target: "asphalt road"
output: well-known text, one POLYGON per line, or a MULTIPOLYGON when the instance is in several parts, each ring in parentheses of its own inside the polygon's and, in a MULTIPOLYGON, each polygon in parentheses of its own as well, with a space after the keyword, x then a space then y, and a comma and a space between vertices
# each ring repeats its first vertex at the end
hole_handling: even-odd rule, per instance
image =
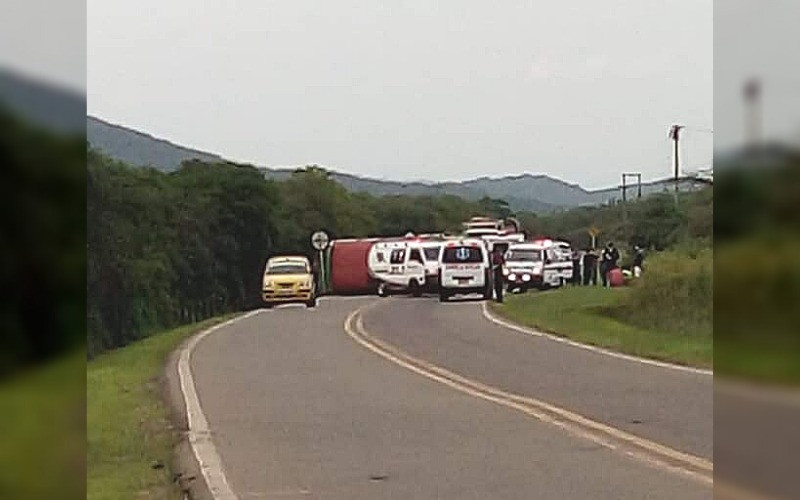
POLYGON ((370 305, 361 318, 362 328, 377 339, 415 357, 500 390, 537 399, 681 452, 710 459, 712 446, 711 377, 644 365, 517 333, 495 326, 482 316, 479 303, 441 304, 431 298, 325 300, 313 311, 298 307, 277 308, 245 319, 209 335, 193 350, 191 367, 197 392, 230 486, 239 498, 357 499, 394 498, 494 499, 507 498, 712 498, 712 487, 685 474, 632 458, 624 449, 604 445, 561 426, 431 379, 371 351, 345 332, 343 325, 354 309, 370 305))
MULTIPOLYGON (((719 381, 715 384, 714 396, 715 414, 714 430, 715 449, 719 458, 715 463, 715 484, 723 484, 734 489, 756 494, 752 498, 800 499, 800 452, 800 395, 796 391, 778 390, 755 386, 745 386, 741 382, 719 381)), ((748 494, 740 495, 744 499, 748 494)))

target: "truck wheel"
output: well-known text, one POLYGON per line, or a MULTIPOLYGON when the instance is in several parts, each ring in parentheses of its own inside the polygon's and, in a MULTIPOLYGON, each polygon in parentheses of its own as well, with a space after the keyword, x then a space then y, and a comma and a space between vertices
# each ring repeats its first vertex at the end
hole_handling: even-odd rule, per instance
POLYGON ((422 294, 422 289, 419 284, 416 280, 411 280, 409 284, 409 286, 410 292, 413 297, 420 297, 422 294))

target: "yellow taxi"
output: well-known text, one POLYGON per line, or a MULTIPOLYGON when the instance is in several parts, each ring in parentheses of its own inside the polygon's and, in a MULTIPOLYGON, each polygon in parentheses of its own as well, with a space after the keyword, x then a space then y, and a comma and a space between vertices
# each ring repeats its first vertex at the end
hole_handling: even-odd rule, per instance
POLYGON ((314 307, 316 303, 316 289, 310 261, 305 256, 277 256, 269 259, 266 264, 262 282, 262 298, 267 308, 279 303, 300 302, 305 303, 307 307, 314 307))

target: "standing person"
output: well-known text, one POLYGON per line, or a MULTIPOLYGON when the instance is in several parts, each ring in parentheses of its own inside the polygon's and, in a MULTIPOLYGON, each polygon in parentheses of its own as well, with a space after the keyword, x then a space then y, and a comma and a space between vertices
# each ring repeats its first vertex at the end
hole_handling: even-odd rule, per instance
POLYGON ((320 289, 322 268, 321 263, 318 256, 314 256, 311 260, 312 264, 312 276, 314 284, 314 288, 317 295, 322 295, 322 290, 320 289))
POLYGON ((503 277, 502 270, 505 263, 503 252, 499 246, 495 245, 492 250, 491 259, 493 278, 493 283, 496 301, 499 303, 503 303, 503 277))
POLYGON ((572 283, 578 287, 581 283, 581 268, 580 264, 581 260, 581 256, 578 249, 573 249, 571 257, 573 270, 572 275, 572 283))
POLYGON ((606 287, 609 286, 608 277, 608 272, 617 267, 617 263, 620 257, 618 250, 614 246, 613 242, 609 242, 602 252, 600 267, 602 286, 606 287))
POLYGON ((594 248, 588 248, 584 254, 583 259, 583 285, 587 286, 591 283, 593 285, 597 285, 597 255, 594 248))
POLYGON ((636 245, 634 248, 633 271, 636 278, 640 277, 643 269, 644 251, 640 246, 636 245))

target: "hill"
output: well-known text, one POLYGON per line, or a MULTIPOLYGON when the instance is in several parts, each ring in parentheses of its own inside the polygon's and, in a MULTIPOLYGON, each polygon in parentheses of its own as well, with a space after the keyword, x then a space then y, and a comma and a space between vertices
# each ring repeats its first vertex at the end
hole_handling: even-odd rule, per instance
MULTIPOLYGON (((514 211, 549 212, 581 206, 601 205, 621 198, 620 186, 597 190, 587 190, 577 184, 567 182, 542 174, 527 173, 496 178, 483 177, 459 182, 404 182, 368 178, 332 171, 332 178, 350 191, 368 193, 375 196, 390 195, 432 196, 453 195, 469 200, 477 200, 486 196, 505 200, 514 211)), ((219 155, 184 147, 129 128, 109 123, 97 118, 87 116, 87 139, 92 146, 106 155, 134 166, 151 166, 162 171, 175 171, 184 160, 197 159, 208 162, 222 162, 226 160, 219 155)), ((674 185, 670 179, 642 183, 642 194, 646 195, 673 189, 674 185)), ((258 167, 267 179, 284 180, 291 176, 292 169, 277 169, 266 167, 258 167)), ((680 190, 695 190, 694 180, 686 179, 680 185, 680 190)), ((628 193, 632 198, 635 194, 633 187, 628 193)))
POLYGON ((108 123, 95 117, 88 116, 86 120, 87 139, 91 145, 110 157, 124 162, 133 166, 150 166, 162 171, 172 171, 177 169, 183 161, 195 159, 213 163, 225 161, 220 156, 184 147, 123 126, 108 123))
POLYGON ((30 78, 18 72, 0 68, 0 107, 6 109, 15 116, 24 120, 28 123, 58 133, 71 135, 84 133, 84 117, 86 113, 86 101, 85 97, 73 91, 60 86, 30 78))

